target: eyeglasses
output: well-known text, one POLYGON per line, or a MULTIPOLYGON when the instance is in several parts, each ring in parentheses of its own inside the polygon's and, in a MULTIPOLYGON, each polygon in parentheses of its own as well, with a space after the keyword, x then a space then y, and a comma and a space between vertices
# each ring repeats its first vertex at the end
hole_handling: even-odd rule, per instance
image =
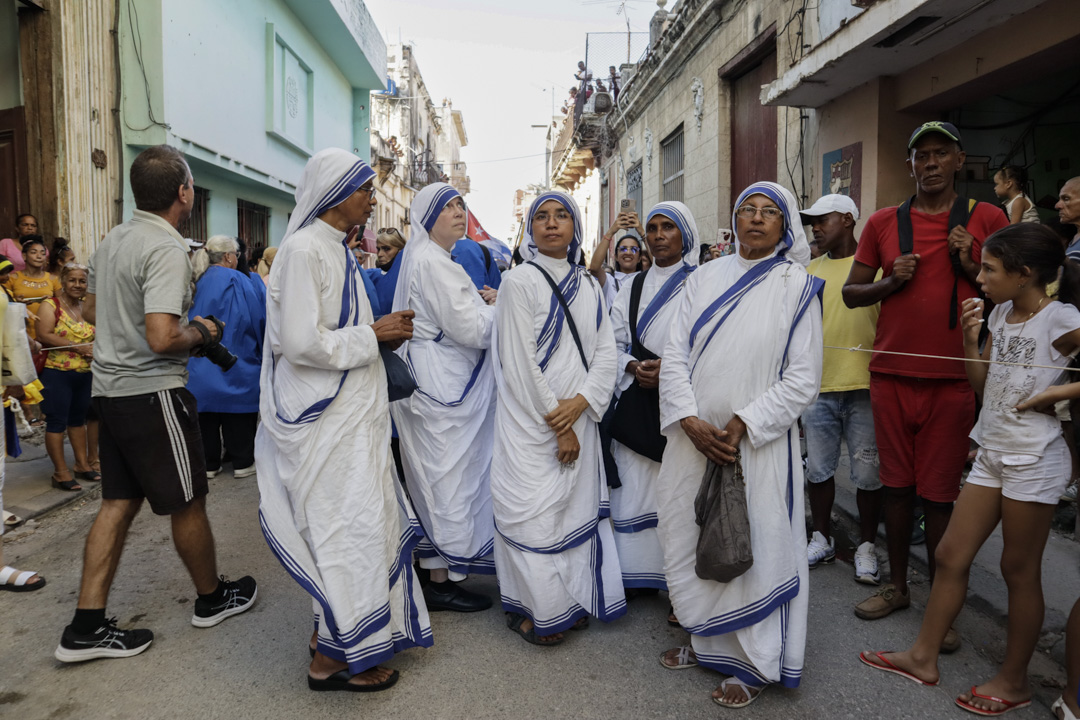
MULTIPOLYGON (((567 211, 557 211, 553 216, 555 221, 560 224, 566 223, 572 221, 572 216, 567 211)), ((545 212, 540 212, 535 215, 532 222, 542 224, 548 222, 552 216, 545 212)))
POLYGON ((736 215, 742 219, 751 220, 760 212, 764 220, 774 221, 782 217, 783 213, 779 208, 771 207, 758 208, 751 206, 741 206, 736 211, 736 215))
POLYGON ((629 246, 623 247, 618 248, 617 252, 627 252, 633 254, 637 254, 640 252, 640 248, 636 246, 629 246))
POLYGON ((358 189, 369 194, 369 198, 373 198, 376 194, 376 190, 373 185, 369 187, 362 187, 358 189))

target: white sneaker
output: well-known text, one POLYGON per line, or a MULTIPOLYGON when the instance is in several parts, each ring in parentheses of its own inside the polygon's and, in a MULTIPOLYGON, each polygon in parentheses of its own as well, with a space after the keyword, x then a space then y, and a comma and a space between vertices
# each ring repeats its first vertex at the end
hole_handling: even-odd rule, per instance
POLYGON ((212 479, 216 477, 216 476, 220 471, 220 469, 216 470, 207 470, 206 473, 208 479, 212 479))
POLYGON ((855 577, 857 582, 870 585, 879 585, 880 581, 879 566, 873 543, 869 542, 865 542, 859 545, 854 555, 855 577))
POLYGON ((256 474, 256 466, 253 462, 253 464, 245 468, 235 469, 233 474, 236 479, 243 478, 251 476, 256 474))
POLYGON ((1075 503, 1077 502, 1078 492, 1080 489, 1080 485, 1074 481, 1064 490, 1059 499, 1064 502, 1075 503))
POLYGON ((820 532, 814 531, 807 548, 809 568, 813 569, 820 564, 829 564, 835 561, 834 539, 827 540, 820 532))

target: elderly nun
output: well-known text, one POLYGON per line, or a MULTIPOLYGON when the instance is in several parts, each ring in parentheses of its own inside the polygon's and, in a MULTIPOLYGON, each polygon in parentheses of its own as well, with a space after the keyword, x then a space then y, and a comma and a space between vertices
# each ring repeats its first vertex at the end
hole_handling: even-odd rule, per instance
POLYGON ((404 648, 432 646, 432 631, 410 557, 421 532, 395 475, 391 459, 387 383, 378 343, 397 343, 411 336, 411 313, 396 313, 374 320, 360 277, 360 269, 344 243, 349 228, 366 223, 374 205, 373 171, 357 157, 342 150, 326 149, 309 159, 296 190, 297 204, 269 276, 260 408, 262 420, 256 439, 261 524, 269 546, 295 580, 313 597, 316 630, 311 642, 310 689, 364 692, 386 689, 396 682, 399 672, 379 666, 404 648))
POLYGON ((617 393, 623 393, 636 384, 621 408, 616 404, 615 434, 624 441, 612 440, 611 450, 617 466, 620 486, 611 489, 611 514, 622 571, 623 585, 631 595, 667 588, 663 572, 663 555, 657 535, 656 488, 664 439, 660 432, 657 390, 662 356, 668 342, 670 328, 680 306, 685 285, 696 266, 696 250, 699 237, 695 220, 688 207, 681 202, 664 202, 654 207, 647 216, 645 234, 654 265, 622 285, 611 307, 611 320, 619 353, 619 378, 617 393), (642 418, 637 401, 647 397, 652 412, 642 418), (637 434, 619 432, 629 424, 637 425, 637 434))
POLYGON ((582 236, 581 215, 572 197, 558 191, 540 194, 529 210, 519 251, 527 262, 506 273, 497 300, 496 357, 498 400, 491 478, 496 529, 495 556, 503 607, 509 628, 531 643, 550 646, 562 642, 565 629, 585 627, 590 615, 609 622, 626 613, 619 563, 609 518, 607 485, 602 467, 598 424, 610 402, 616 381, 617 350, 599 285, 578 263, 582 236))
POLYGON ((466 208, 458 191, 446 183, 432 183, 418 193, 411 206, 412 227, 409 241, 399 256, 400 270, 394 297, 393 310, 414 310, 414 336, 397 351, 412 369, 418 388, 411 396, 390 405, 399 436, 405 481, 425 535, 418 549, 420 566, 431 571, 431 581, 424 589, 429 610, 472 612, 491 608, 491 598, 457 585, 470 573, 494 574, 492 548, 494 531, 489 480, 495 407, 495 384, 490 351, 495 310, 482 299, 465 270, 451 259, 451 249, 466 231, 466 208))
POLYGON ((728 676, 711 695, 717 704, 741 708, 756 699, 768 684, 798 687, 803 671, 809 588, 797 419, 818 394, 822 363, 821 281, 804 271, 810 255, 794 196, 778 185, 762 181, 741 192, 733 214, 737 253, 703 265, 687 281, 672 325, 660 372, 660 416, 667 442, 657 488, 660 539, 670 597, 681 625, 691 633, 691 645, 663 653, 660 663, 672 670, 699 664, 728 676), (718 465, 742 463, 754 564, 743 574, 726 583, 699 578, 695 570, 697 535, 694 504, 709 459, 718 465))

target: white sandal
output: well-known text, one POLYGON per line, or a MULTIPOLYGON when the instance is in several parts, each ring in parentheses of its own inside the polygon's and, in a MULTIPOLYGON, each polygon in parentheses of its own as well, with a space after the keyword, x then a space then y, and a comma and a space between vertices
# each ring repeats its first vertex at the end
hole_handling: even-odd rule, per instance
POLYGON ((666 651, 662 653, 659 659, 661 664, 665 669, 672 670, 679 670, 692 668, 698 666, 696 656, 691 646, 682 646, 673 649, 678 651, 675 657, 675 665, 668 664, 665 659, 671 650, 666 651))
POLYGON ((1065 702, 1062 695, 1050 707, 1051 711, 1057 714, 1058 710, 1061 710, 1061 720, 1078 720, 1077 716, 1073 714, 1071 710, 1065 702))
POLYGON ((20 525, 23 521, 21 518, 13 513, 3 510, 3 524, 8 529, 12 529, 20 525))
POLYGON ((37 590, 45 586, 46 582, 45 579, 39 576, 38 581, 34 583, 27 583, 31 578, 39 574, 35 571, 21 571, 9 566, 4 566, 0 571, 0 590, 19 592, 25 592, 37 590), (9 582, 14 575, 14 582, 9 582))
POLYGON ((735 685, 742 689, 748 699, 739 703, 733 703, 725 702, 722 696, 718 698, 714 697, 713 701, 719 705, 729 708, 736 709, 745 707, 751 704, 760 696, 767 685, 759 686, 750 686, 733 676, 724 679, 721 683, 720 688, 725 694, 729 685, 735 685))

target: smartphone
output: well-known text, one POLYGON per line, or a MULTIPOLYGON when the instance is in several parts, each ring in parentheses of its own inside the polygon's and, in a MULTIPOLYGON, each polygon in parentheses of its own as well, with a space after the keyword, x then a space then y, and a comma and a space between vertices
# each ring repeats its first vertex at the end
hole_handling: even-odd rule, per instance
POLYGON ((636 200, 629 198, 625 198, 621 200, 620 207, 620 213, 636 212, 636 200))

